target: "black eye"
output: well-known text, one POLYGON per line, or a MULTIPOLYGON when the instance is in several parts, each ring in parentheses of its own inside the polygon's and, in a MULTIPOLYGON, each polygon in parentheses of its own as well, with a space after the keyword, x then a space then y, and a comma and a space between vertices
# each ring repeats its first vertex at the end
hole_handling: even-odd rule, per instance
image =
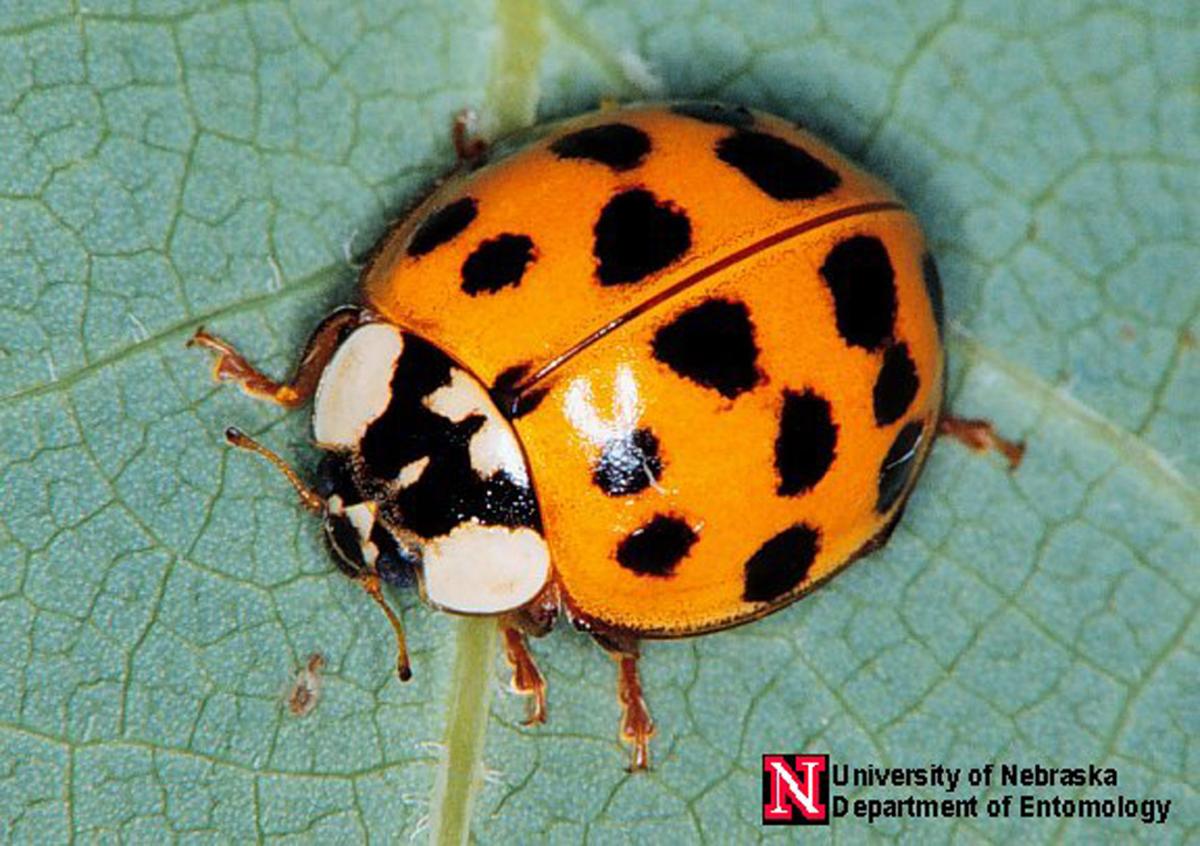
POLYGON ((352 578, 358 578, 367 566, 363 558, 361 541, 358 532, 344 516, 329 515, 325 522, 325 536, 328 544, 334 555, 335 562, 341 571, 352 578))
POLYGON ((330 452, 323 456, 318 466, 315 490, 318 495, 326 499, 337 494, 342 500, 343 504, 348 505, 363 501, 363 497, 354 479, 349 459, 345 454, 330 452))
POLYGON ((419 552, 400 545, 396 540, 393 534, 377 522, 371 531, 370 540, 380 550, 376 563, 376 569, 380 577, 389 584, 399 587, 409 587, 415 582, 414 569, 420 562, 419 552))

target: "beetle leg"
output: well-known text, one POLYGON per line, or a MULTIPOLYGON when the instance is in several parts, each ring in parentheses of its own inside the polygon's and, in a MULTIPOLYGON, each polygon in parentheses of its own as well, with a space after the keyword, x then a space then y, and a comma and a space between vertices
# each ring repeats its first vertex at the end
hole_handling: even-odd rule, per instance
POLYGON ((622 708, 620 731, 622 740, 633 745, 630 772, 649 770, 649 758, 648 743, 655 730, 652 718, 644 700, 637 663, 640 656, 636 641, 619 639, 597 633, 592 636, 618 662, 618 699, 622 708))
POLYGON ((216 381, 230 380, 235 382, 247 393, 258 398, 272 401, 285 407, 294 408, 306 402, 313 394, 322 373, 348 331, 363 322, 362 310, 354 307, 344 307, 335 311, 319 324, 307 343, 295 372, 290 381, 282 383, 273 380, 251 365, 232 345, 200 328, 188 341, 188 346, 198 346, 213 351, 217 356, 213 372, 216 381))
POLYGON ((638 655, 616 655, 619 663, 618 697, 622 705, 623 712, 621 724, 622 739, 634 745, 631 771, 645 770, 649 768, 648 742, 654 731, 654 725, 644 700, 637 665, 638 655))
POLYGON ((1008 460, 1010 470, 1016 470, 1022 460, 1025 449, 1025 443, 1006 439, 998 435, 990 422, 982 419, 963 418, 947 414, 942 416, 939 422, 939 434, 952 437, 976 452, 995 451, 1001 453, 1008 460))
POLYGON ((503 616, 500 623, 505 643, 506 658, 513 669, 512 689, 520 694, 533 697, 530 702, 529 711, 525 724, 529 725, 546 722, 546 683, 528 647, 527 637, 542 637, 552 629, 559 611, 560 597, 557 583, 552 579, 536 598, 517 611, 503 616))
POLYGON ((487 154, 489 145, 482 137, 476 134, 477 130, 478 118, 474 110, 467 108, 459 111, 455 116, 452 127, 452 138, 455 150, 460 164, 471 164, 482 158, 487 154))
POLYGON ((511 686, 516 693, 530 697, 528 715, 524 722, 525 726, 546 722, 546 683, 528 647, 525 633, 510 625, 504 623, 502 630, 504 638, 506 658, 513 670, 511 686))

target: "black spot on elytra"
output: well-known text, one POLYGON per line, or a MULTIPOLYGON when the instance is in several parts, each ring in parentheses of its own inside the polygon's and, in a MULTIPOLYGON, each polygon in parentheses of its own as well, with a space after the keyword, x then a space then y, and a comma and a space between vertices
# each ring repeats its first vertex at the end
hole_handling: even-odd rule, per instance
POLYGON ((528 364, 520 364, 508 368, 498 375, 490 391, 491 396, 502 414, 511 420, 525 415, 537 408, 548 392, 547 388, 519 389, 519 385, 531 369, 528 364))
POLYGON ((659 200, 645 188, 633 188, 615 195, 604 207, 594 228, 595 239, 593 253, 598 263, 597 275, 601 284, 608 286, 637 282, 673 263, 685 254, 691 245, 691 224, 686 214, 669 202, 659 200))
POLYGON ((477 203, 474 198, 464 197, 433 212, 418 226, 411 239, 407 248, 408 255, 415 257, 425 255, 437 247, 451 240, 465 230, 477 215, 477 203))
POLYGON ((662 462, 659 453, 659 440, 649 429, 641 428, 625 436, 615 438, 604 444, 601 455, 593 469, 593 482, 608 496, 621 496, 639 493, 661 478, 662 462))
POLYGON ((770 197, 779 200, 813 199, 834 190, 842 181, 837 173, 799 147, 773 135, 754 131, 739 130, 718 142, 716 150, 719 158, 740 171, 770 197))
POLYGON ((937 265, 931 253, 925 253, 922 260, 922 273, 938 329, 940 334, 944 334, 944 298, 943 289, 937 265))
POLYGON ((563 136, 550 145, 550 150, 561 159, 583 159, 598 162, 619 171, 631 169, 639 165, 651 148, 650 137, 641 130, 624 123, 613 123, 583 129, 563 136))
POLYGON ((685 101, 673 104, 670 108, 672 112, 708 123, 740 128, 750 127, 754 122, 754 116, 749 110, 741 106, 732 106, 720 103, 704 101, 685 101))
POLYGON ((820 547, 820 536, 818 530, 801 522, 781 532, 764 543, 746 563, 744 581, 743 600, 749 602, 769 602, 789 593, 804 581, 820 547))
POLYGON ((711 299, 689 309, 656 331, 652 344, 654 356, 678 374, 699 384, 716 390, 730 400, 753 387, 759 379, 756 363, 758 352, 747 308, 742 302, 711 299))
POLYGON ((548 393, 548 388, 534 388, 522 392, 511 405, 507 413, 510 418, 515 419, 530 413, 539 406, 548 393))
POLYGON ((357 483, 380 503, 382 513, 389 522, 427 539, 445 534, 459 524, 473 519, 484 525, 540 528, 540 517, 533 491, 501 471, 483 480, 471 464, 468 444, 487 419, 476 413, 456 423, 430 410, 423 401, 434 391, 450 383, 453 364, 445 354, 421 338, 405 334, 403 352, 393 372, 390 403, 384 413, 369 425, 360 444, 361 464, 357 483), (391 484, 402 467, 425 456, 431 459, 418 481, 396 492, 391 484))
POLYGON ((836 452, 838 428, 832 419, 830 402, 812 391, 800 393, 785 390, 775 447, 775 463, 779 479, 778 494, 792 496, 808 491, 824 477, 833 463, 836 452))
POLYGON ((839 242, 829 253, 819 271, 833 294, 838 331, 847 344, 873 350, 885 343, 893 334, 897 305, 893 268, 886 249, 879 239, 873 236, 857 235, 839 242))
POLYGON ((897 435, 883 461, 879 474, 876 511, 881 514, 887 512, 894 504, 907 485, 917 465, 916 460, 917 452, 922 438, 923 426, 918 420, 905 425, 897 435))
POLYGON ((534 243, 528 236, 505 233, 481 243, 464 262, 461 273, 462 279, 461 286, 463 291, 473 296, 483 293, 494 293, 507 286, 515 286, 519 284, 527 267, 534 259, 534 243))
POLYGON ((615 557, 621 566, 637 574, 661 577, 670 576, 679 563, 685 558, 698 537, 685 521, 675 516, 656 515, 649 523, 633 531, 618 544, 615 557))
POLYGON ((528 374, 531 366, 527 363, 521 363, 507 368, 497 375, 491 390, 493 398, 509 396, 516 391, 517 387, 528 374))
POLYGON ((906 344, 898 343, 888 347, 884 354, 882 366, 876 380, 873 391, 873 402, 875 419, 878 426, 888 425, 899 419, 905 414, 916 395, 919 385, 919 380, 915 364, 912 359, 906 344))

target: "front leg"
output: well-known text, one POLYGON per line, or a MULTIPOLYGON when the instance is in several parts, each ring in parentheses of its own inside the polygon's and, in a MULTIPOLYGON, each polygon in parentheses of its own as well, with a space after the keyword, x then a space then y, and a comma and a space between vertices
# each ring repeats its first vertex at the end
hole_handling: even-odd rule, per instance
POLYGON ((598 633, 594 633, 593 638, 618 662, 618 699, 622 708, 620 731, 622 740, 632 745, 633 755, 630 768, 631 773, 649 769, 648 743, 655 731, 653 722, 644 699, 637 664, 640 655, 637 640, 598 633))
POLYGON ((294 408, 306 402, 313 394, 322 373, 347 333, 365 320, 360 308, 347 306, 336 310, 321 322, 310 337, 292 379, 285 383, 276 382, 254 367, 230 344, 200 328, 188 342, 188 346, 200 346, 215 352, 217 356, 213 374, 217 381, 233 380, 247 393, 258 398, 268 400, 288 408, 294 408))

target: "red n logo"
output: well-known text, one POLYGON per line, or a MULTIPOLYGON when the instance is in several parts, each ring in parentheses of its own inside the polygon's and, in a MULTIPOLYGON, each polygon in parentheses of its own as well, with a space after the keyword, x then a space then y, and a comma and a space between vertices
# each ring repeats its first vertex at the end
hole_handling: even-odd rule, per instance
POLYGON ((793 754, 789 755, 763 755, 763 824, 790 824, 827 825, 829 821, 827 801, 828 785, 828 755, 793 754))

